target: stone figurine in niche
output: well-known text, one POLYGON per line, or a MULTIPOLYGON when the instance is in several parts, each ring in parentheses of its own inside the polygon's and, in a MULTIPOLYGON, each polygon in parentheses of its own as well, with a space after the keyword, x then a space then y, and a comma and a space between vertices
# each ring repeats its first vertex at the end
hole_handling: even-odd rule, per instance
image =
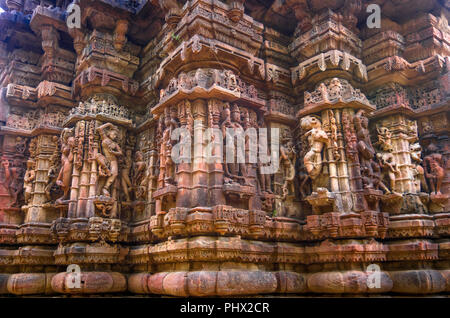
POLYGON ((29 203, 29 202, 31 198, 33 186, 33 180, 34 182, 36 176, 35 165, 35 161, 31 159, 30 158, 27 162, 27 169, 24 178, 24 195, 25 203, 29 203))
POLYGON ((427 148, 427 155, 424 159, 424 168, 425 176, 428 181, 429 187, 432 194, 441 195, 441 188, 442 182, 445 176, 443 158, 442 154, 438 153, 438 148, 435 144, 431 143, 427 148))
POLYGON ((330 145, 330 141, 326 133, 322 128, 321 123, 319 119, 313 116, 307 116, 302 118, 300 124, 302 129, 307 132, 303 135, 307 138, 308 142, 308 146, 309 150, 304 157, 304 165, 309 176, 313 180, 317 178, 320 174, 322 170, 322 151, 324 147, 330 145))
POLYGON ((163 121, 164 122, 161 142, 160 149, 160 178, 165 186, 176 183, 174 177, 175 171, 175 165, 172 159, 171 154, 172 147, 174 142, 171 138, 171 132, 178 127, 178 125, 174 117, 174 114, 171 114, 169 109, 166 108, 163 121))
POLYGON ((135 158, 133 170, 133 179, 135 183, 136 186, 140 185, 145 175, 145 172, 147 168, 147 165, 144 159, 144 155, 141 151, 137 151, 135 155, 135 158))
POLYGON ((63 192, 63 196, 58 199, 58 201, 67 200, 69 199, 69 193, 72 174, 74 155, 73 151, 75 146, 75 139, 73 135, 73 129, 65 128, 64 129, 61 134, 60 141, 61 139, 61 168, 57 178, 56 184, 62 188, 63 192))
POLYGON ((236 77, 233 73, 233 72, 229 70, 225 70, 223 74, 224 74, 224 86, 228 89, 234 91, 238 90, 239 89, 236 77))
POLYGON ((421 157, 422 148, 421 147, 419 143, 415 143, 411 145, 410 146, 410 155, 412 160, 413 168, 413 173, 414 183, 416 190, 417 193, 423 191, 428 193, 429 192, 427 183, 425 179, 425 175, 424 168, 420 165, 423 161, 421 157))
POLYGON ((384 176, 387 176, 389 180, 390 184, 390 191, 396 193, 395 189, 397 176, 400 172, 396 163, 394 155, 391 153, 377 153, 376 157, 381 168, 384 176))
MULTIPOLYGON (((236 138, 228 134, 228 129, 233 130, 234 135, 238 134, 239 132, 243 132, 243 128, 240 123, 241 115, 239 108, 236 104, 233 104, 231 111, 230 109, 230 105, 226 103, 222 112, 222 121, 221 128, 224 140, 233 140, 234 158, 232 163, 225 163, 225 174, 224 183, 239 183, 239 181, 243 181, 245 185, 250 185, 247 179, 246 168, 244 163, 238 163, 237 152, 237 143, 236 138)), ((224 154, 226 156, 228 150, 226 146, 224 154)))
POLYGON ((20 192, 23 190, 23 168, 21 168, 21 162, 18 160, 14 160, 11 168, 10 162, 6 159, 2 160, 2 165, 4 169, 5 175, 5 179, 4 184, 6 189, 7 188, 9 193, 12 198, 10 206, 13 207, 18 204, 20 192))
POLYGON ((47 202, 50 202, 52 199, 52 193, 54 190, 54 186, 56 185, 56 181, 58 176, 59 166, 57 155, 58 152, 55 152, 50 158, 49 168, 47 174, 47 179, 45 189, 45 194, 47 202))
POLYGON ((298 160, 299 162, 297 170, 297 174, 299 179, 299 189, 301 197, 301 198, 305 198, 307 195, 311 194, 311 180, 308 173, 307 173, 303 160, 298 160))
POLYGON ((353 162, 358 161, 358 151, 357 146, 358 140, 355 132, 354 125, 351 124, 353 120, 351 116, 348 112, 343 112, 342 117, 342 121, 345 141, 346 143, 346 153, 348 158, 353 162))
MULTIPOLYGON (((368 126, 368 119, 365 114, 364 110, 359 110, 355 115, 353 119, 357 140, 357 147, 361 168, 362 173, 366 175, 366 176, 371 176, 373 174, 371 162, 375 155, 375 151, 373 147, 371 142, 370 137, 368 126)), ((362 178, 366 188, 370 188, 374 186, 373 185, 370 177, 366 179, 362 178)))
POLYGON ((132 183, 130 179, 130 174, 132 166, 132 150, 128 148, 125 152, 125 154, 122 159, 121 176, 121 183, 124 196, 125 196, 126 202, 130 202, 131 200, 132 183))
POLYGON ((290 192, 291 194, 295 192, 294 186, 295 172, 295 165, 297 154, 293 144, 292 137, 289 130, 285 129, 282 136, 282 142, 280 146, 280 168, 282 169, 284 178, 284 182, 282 186, 283 198, 284 200, 290 192))
MULTIPOLYGON (((259 185, 261 194, 266 193, 273 194, 272 187, 272 179, 271 174, 267 173, 263 173, 264 167, 270 167, 271 164, 270 159, 270 151, 267 140, 260 139, 259 138, 260 147, 257 149, 262 149, 263 145, 266 145, 267 149, 266 153, 269 160, 269 162, 263 162, 262 158, 258 155, 258 162, 257 169, 259 185)), ((261 118, 257 125, 261 128, 267 128, 263 118, 261 118)), ((269 206, 271 206, 267 200, 266 204, 266 207, 269 211, 269 206)))
POLYGON ((331 133, 331 139, 333 151, 333 154, 334 160, 338 161, 340 158, 339 150, 337 142, 337 134, 338 130, 337 123, 336 119, 332 110, 328 110, 329 125, 331 133))
POLYGON ((266 167, 271 165, 266 163, 264 164, 260 162, 258 162, 258 175, 259 179, 260 191, 262 193, 267 193, 271 194, 273 193, 272 188, 272 184, 271 175, 267 173, 262 173, 262 167, 266 167))
MULTIPOLYGON (((385 192, 383 193, 390 194, 391 192, 388 187, 387 187, 383 181, 383 172, 381 167, 379 163, 374 160, 371 160, 371 167, 372 175, 366 176, 368 177, 366 178, 370 178, 370 181, 366 181, 367 184, 371 182, 372 182, 374 190, 381 190, 385 192)), ((363 177, 366 177, 364 174, 363 175, 363 177)))
POLYGON ((107 123, 98 127, 97 128, 97 132, 100 134, 103 153, 109 165, 110 174, 107 179, 102 189, 102 194, 108 197, 111 197, 110 191, 111 191, 110 187, 113 184, 117 177, 119 172, 118 169, 118 157, 123 156, 122 150, 117 142, 118 134, 118 128, 111 123, 107 123))
POLYGON ((186 101, 185 106, 186 106, 185 109, 186 123, 187 121, 186 127, 192 136, 193 136, 194 122, 194 120, 191 109, 191 103, 188 101, 186 101))
POLYGON ((408 135, 415 141, 418 140, 418 130, 417 121, 413 120, 407 120, 406 126, 408 135))
POLYGON ((393 148, 391 140, 392 134, 389 129, 390 128, 385 127, 381 127, 377 126, 378 137, 378 141, 374 144, 375 146, 379 146, 382 151, 388 152, 392 152, 393 148))
POLYGON ((21 154, 23 154, 24 153, 26 149, 26 145, 27 141, 26 139, 21 137, 17 137, 16 140, 16 145, 15 147, 17 152, 21 154))

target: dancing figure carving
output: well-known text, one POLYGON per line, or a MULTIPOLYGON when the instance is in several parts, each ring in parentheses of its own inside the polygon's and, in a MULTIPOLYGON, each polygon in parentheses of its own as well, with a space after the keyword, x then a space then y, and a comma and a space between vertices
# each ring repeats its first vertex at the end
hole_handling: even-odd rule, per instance
POLYGON ((104 162, 102 159, 102 166, 105 166, 109 164, 109 174, 107 179, 102 189, 102 194, 108 197, 111 197, 110 191, 111 186, 117 178, 119 172, 118 165, 118 157, 123 156, 122 150, 119 145, 116 141, 118 136, 118 129, 111 123, 107 123, 103 125, 96 128, 97 131, 100 135, 101 139, 101 143, 105 160, 104 162))
POLYGON ((311 116, 307 116, 302 119, 300 125, 303 130, 306 131, 305 136, 308 140, 309 151, 305 154, 304 159, 304 165, 308 174, 312 180, 316 179, 320 174, 322 170, 322 151, 325 146, 330 146, 330 141, 326 133, 322 128, 321 122, 318 118, 311 116))

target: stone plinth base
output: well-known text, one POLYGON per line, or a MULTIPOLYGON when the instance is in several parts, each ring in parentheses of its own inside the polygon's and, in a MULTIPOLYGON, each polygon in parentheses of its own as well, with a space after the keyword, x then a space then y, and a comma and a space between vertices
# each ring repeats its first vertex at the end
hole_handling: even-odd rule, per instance
POLYGON ((338 295, 347 294, 356 295, 379 294, 408 294, 413 295, 445 293, 450 291, 450 270, 441 270, 424 269, 420 270, 366 272, 358 270, 317 272, 313 273, 300 273, 288 271, 247 271, 243 270, 205 271, 184 271, 151 273, 137 273, 128 275, 128 279, 123 275, 117 272, 81 272, 78 288, 72 273, 34 273, 0 274, 0 294, 29 295, 48 295, 56 293, 78 295, 114 293, 168 295, 181 297, 232 296, 237 296, 289 294, 301 295, 308 294, 334 294, 338 295))
POLYGON ((4 294, 8 294, 9 293, 7 287, 8 280, 11 275, 9 274, 0 274, 0 295, 4 294))
POLYGON ((433 294, 450 290, 449 288, 448 270, 444 271, 430 270, 411 270, 407 271, 394 271, 389 273, 393 281, 393 285, 392 292, 406 294, 433 294))
POLYGON ((308 280, 308 287, 311 292, 325 294, 364 294, 368 293, 375 294, 379 294, 388 292, 392 289, 393 283, 388 273, 381 271, 379 278, 372 277, 373 273, 369 272, 355 271, 333 272, 321 272, 312 274, 308 280))
MULTIPOLYGON (((8 277, 7 287, 7 291, 12 294, 19 295, 27 295, 44 294, 46 295, 54 293, 51 286, 51 281, 55 274, 56 273, 17 273, 19 274, 6 275, 10 277, 8 277)), ((0 282, 0 289, 2 284, 0 282)))
POLYGON ((73 273, 63 272, 55 275, 51 281, 51 285, 54 291, 58 293, 69 294, 90 294, 113 293, 124 292, 127 288, 127 282, 125 276, 117 272, 81 272, 79 283, 78 285, 73 273))
POLYGON ((290 293, 299 294, 307 292, 306 277, 304 274, 289 272, 241 271, 198 271, 188 272, 183 271, 179 272, 163 272, 154 274, 142 273, 130 275, 128 282, 128 290, 133 293, 148 294, 156 294, 178 296, 184 297, 191 296, 228 296, 272 294, 280 293, 281 294, 290 293))
POLYGON ((137 294, 150 294, 167 295, 183 297, 194 296, 235 296, 273 294, 382 294, 390 293, 403 294, 434 294, 448 291, 450 287, 450 271, 424 270, 396 271, 391 272, 381 271, 379 273, 351 270, 349 271, 339 271, 321 272, 310 274, 280 271, 276 272, 254 271, 223 271, 163 272, 154 274, 140 273, 130 275, 128 281, 128 291, 137 294))

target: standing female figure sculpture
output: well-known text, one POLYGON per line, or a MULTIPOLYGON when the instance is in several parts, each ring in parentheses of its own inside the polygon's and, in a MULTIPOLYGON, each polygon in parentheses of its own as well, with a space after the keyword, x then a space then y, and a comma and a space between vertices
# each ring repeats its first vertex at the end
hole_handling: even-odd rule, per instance
POLYGON ((132 160, 131 156, 132 154, 132 150, 128 148, 125 152, 125 155, 123 159, 121 171, 121 180, 122 190, 123 190, 126 201, 126 202, 130 202, 131 200, 130 193, 132 189, 132 183, 130 179, 130 173, 132 165, 132 160))
POLYGON ((330 141, 326 133, 322 128, 321 122, 318 118, 311 116, 307 116, 301 119, 300 125, 303 130, 307 131, 304 136, 308 138, 309 151, 305 154, 304 159, 304 165, 308 174, 312 180, 316 179, 320 174, 322 170, 322 151, 325 145, 328 146, 330 145, 330 141))
POLYGON ((73 150, 75 146, 75 139, 73 135, 73 129, 65 128, 64 129, 61 134, 61 168, 57 178, 56 184, 62 188, 63 192, 63 196, 57 200, 68 200, 69 198, 70 183, 72 174, 73 162, 74 157, 73 150))
POLYGON ((424 159, 424 164, 425 176, 429 183, 431 194, 441 195, 441 188, 442 182, 445 176, 444 166, 442 154, 438 153, 438 147, 432 143, 427 147, 427 155, 424 159))
POLYGON ((122 151, 116 140, 118 136, 118 130, 114 125, 110 123, 106 123, 96 129, 100 136, 102 141, 101 143, 104 155, 109 164, 110 175, 108 177, 103 187, 102 192, 106 197, 111 197, 110 192, 110 188, 116 179, 118 175, 118 157, 123 155, 122 151))
POLYGON ((357 145, 357 149, 360 156, 359 157, 361 164, 361 169, 368 169, 371 173, 371 160, 374 158, 375 152, 371 142, 370 137, 368 126, 368 119, 365 115, 364 110, 359 110, 356 114, 353 119, 356 132, 356 136, 358 141, 357 145))

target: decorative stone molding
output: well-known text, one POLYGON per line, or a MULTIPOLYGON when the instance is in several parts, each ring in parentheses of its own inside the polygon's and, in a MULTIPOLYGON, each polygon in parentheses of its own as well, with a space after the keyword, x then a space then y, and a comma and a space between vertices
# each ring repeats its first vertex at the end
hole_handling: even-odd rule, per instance
POLYGON ((355 72, 358 79, 363 82, 368 82, 368 76, 367 72, 368 70, 361 60, 356 58, 348 53, 337 50, 332 50, 327 52, 319 54, 299 64, 295 67, 291 68, 291 80, 293 85, 302 80, 308 77, 308 75, 316 73, 318 71, 324 72, 328 69, 338 69, 352 73, 355 72))

